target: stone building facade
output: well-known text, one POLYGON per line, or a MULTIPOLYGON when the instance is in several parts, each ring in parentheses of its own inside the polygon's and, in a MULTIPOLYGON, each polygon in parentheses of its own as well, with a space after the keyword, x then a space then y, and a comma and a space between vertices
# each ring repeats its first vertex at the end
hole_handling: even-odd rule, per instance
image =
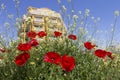
POLYGON ((48 38, 52 39, 53 38, 54 40, 54 31, 57 31, 62 32, 62 36, 61 38, 62 38, 67 35, 67 30, 62 19, 61 15, 58 13, 47 8, 39 8, 29 7, 28 10, 27 14, 23 16, 23 19, 21 27, 19 30, 18 34, 19 38, 22 42, 25 42, 27 40, 26 33, 30 31, 35 31, 36 33, 40 31, 45 31, 47 34, 47 36, 43 38, 36 38, 39 40, 44 40, 48 38))

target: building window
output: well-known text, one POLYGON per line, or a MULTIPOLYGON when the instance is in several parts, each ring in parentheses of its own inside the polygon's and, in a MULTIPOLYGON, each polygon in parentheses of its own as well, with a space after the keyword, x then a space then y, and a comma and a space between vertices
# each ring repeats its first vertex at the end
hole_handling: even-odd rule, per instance
POLYGON ((41 18, 34 18, 34 22, 38 22, 43 23, 45 21, 41 18))
POLYGON ((43 26, 41 25, 36 25, 33 27, 39 28, 43 28, 43 26))

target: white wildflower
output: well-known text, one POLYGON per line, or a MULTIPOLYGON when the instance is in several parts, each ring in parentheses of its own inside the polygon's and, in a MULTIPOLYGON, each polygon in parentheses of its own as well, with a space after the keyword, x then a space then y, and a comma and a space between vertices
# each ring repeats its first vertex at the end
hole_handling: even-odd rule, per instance
POLYGON ((83 27, 80 27, 79 30, 81 33, 83 31, 83 27))
POLYGON ((76 23, 75 23, 71 26, 74 28, 76 28, 76 23))
POLYGON ((63 4, 62 8, 64 12, 67 10, 65 6, 63 4))
POLYGON ((75 19, 78 19, 78 16, 77 15, 73 15, 74 20, 75 19))
POLYGON ((17 23, 18 22, 21 22, 23 20, 20 18, 16 18, 17 23))
POLYGON ((88 34, 88 31, 82 27, 79 28, 80 35, 84 35, 88 34))
POLYGON ((16 0, 16 4, 19 4, 21 2, 18 0, 16 0))
POLYGON ((10 24, 7 22, 5 22, 4 25, 7 29, 8 31, 10 28, 10 24))
POLYGON ((88 39, 91 39, 92 37, 93 36, 88 36, 88 39))
POLYGON ((4 25, 4 26, 8 27, 6 26, 10 26, 11 25, 7 22, 5 22, 4 25))
POLYGON ((13 14, 9 14, 8 17, 8 18, 13 19, 14 15, 13 14))
POLYGON ((82 14, 82 11, 77 12, 80 14, 82 14))
POLYGON ((37 63, 34 62, 30 62, 31 65, 35 65, 37 63))
POLYGON ((27 18, 27 16, 25 15, 23 15, 23 20, 26 20, 27 18))
POLYGON ((114 13, 115 16, 119 16, 119 11, 117 9, 114 13))
POLYGON ((1 8, 3 11, 6 7, 4 3, 1 4, 1 8))
POLYGON ((16 22, 15 26, 19 28, 20 28, 20 23, 18 22, 16 22))
POLYGON ((85 11, 85 16, 89 16, 90 11, 91 10, 87 9, 85 11))
POLYGON ((58 0, 58 3, 61 3, 61 0, 58 0))
POLYGON ((73 13, 74 13, 74 10, 70 11, 73 13))
POLYGON ((4 65, 2 64, 4 64, 4 60, 2 59, 0 59, 0 64, 4 65))
POLYGON ((20 2, 19 0, 12 0, 16 3, 15 7, 18 7, 20 2))
POLYGON ((0 38, 3 38, 3 34, 2 36, 0 32, 0 38))
POLYGON ((114 30, 114 28, 111 28, 111 32, 115 31, 114 30))

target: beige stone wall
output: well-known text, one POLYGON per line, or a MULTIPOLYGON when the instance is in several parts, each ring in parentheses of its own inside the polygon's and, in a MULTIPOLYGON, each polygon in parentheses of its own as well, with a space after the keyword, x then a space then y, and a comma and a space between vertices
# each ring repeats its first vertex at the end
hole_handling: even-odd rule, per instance
POLYGON ((29 7, 28 10, 28 14, 27 12, 26 16, 23 17, 23 22, 20 30, 19 31, 19 36, 21 40, 21 41, 25 42, 26 36, 25 36, 27 32, 32 30, 36 32, 43 31, 47 32, 49 37, 52 37, 54 32, 55 31, 59 31, 63 33, 63 35, 66 35, 67 34, 67 30, 65 26, 64 27, 64 22, 63 22, 60 14, 47 8, 39 8, 29 7))

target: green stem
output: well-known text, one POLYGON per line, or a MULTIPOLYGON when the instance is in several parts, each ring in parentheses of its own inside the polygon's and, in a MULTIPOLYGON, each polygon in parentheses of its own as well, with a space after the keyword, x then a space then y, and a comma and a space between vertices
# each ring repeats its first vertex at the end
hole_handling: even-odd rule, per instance
POLYGON ((53 75, 54 69, 54 65, 52 65, 51 71, 50 75, 49 80, 53 80, 53 75))
POLYGON ((117 21, 117 17, 116 15, 114 23, 113 28, 112 34, 110 42, 109 47, 113 44, 112 41, 113 43, 114 37, 115 29, 117 21))

